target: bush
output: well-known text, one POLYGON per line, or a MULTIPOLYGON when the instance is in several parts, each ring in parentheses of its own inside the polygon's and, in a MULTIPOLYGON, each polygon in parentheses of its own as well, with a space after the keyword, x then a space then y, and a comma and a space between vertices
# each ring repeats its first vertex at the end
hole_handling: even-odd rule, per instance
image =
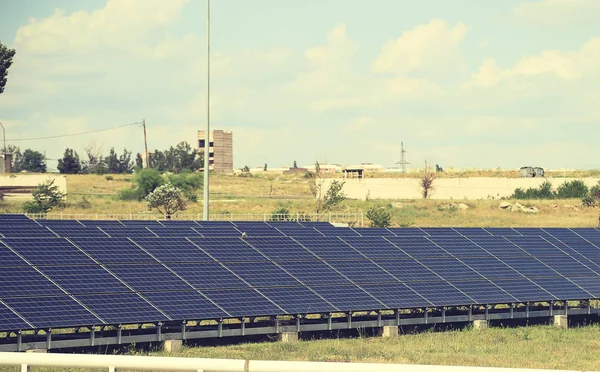
POLYGON ((129 189, 124 189, 119 191, 119 199, 124 200, 136 200, 141 201, 154 190, 165 183, 164 179, 158 171, 149 167, 148 169, 139 170, 134 177, 134 185, 129 189))
POLYGON ((291 221, 289 209, 286 207, 279 207, 273 211, 269 219, 269 221, 291 221))
POLYGON ((136 188, 126 188, 128 189, 123 189, 119 191, 119 199, 125 201, 140 201, 138 191, 136 188))
POLYGON ((525 190, 521 188, 517 188, 511 197, 513 199, 529 200, 540 199, 555 199, 556 195, 552 190, 552 185, 549 181, 545 181, 537 188, 529 188, 525 190))
POLYGON ((201 173, 184 172, 179 174, 170 174, 167 176, 168 182, 177 188, 183 191, 187 194, 190 194, 197 190, 201 190, 203 186, 203 177, 201 173))
POLYGON ((54 180, 49 180, 41 184, 32 192, 33 200, 25 202, 22 207, 26 213, 47 213, 54 208, 64 204, 64 199, 66 195, 59 191, 58 186, 54 185, 54 180))
POLYGON ((111 175, 106 175, 105 178, 107 181, 111 181, 113 180, 113 176, 111 175))
POLYGON ((383 207, 371 207, 367 212, 366 216, 371 222, 372 227, 386 227, 390 225, 391 219, 391 213, 383 207))
POLYGON ((582 205, 585 207, 595 207, 597 204, 598 206, 598 200, 591 196, 591 195, 587 195, 583 198, 582 199, 582 205))
POLYGON ((183 196, 183 192, 169 183, 167 183, 158 187, 149 194, 145 199, 149 210, 156 209, 161 213, 165 215, 167 219, 170 219, 172 214, 176 213, 178 211, 182 211, 187 208, 187 204, 183 196))
POLYGON ((574 180, 569 182, 566 182, 559 186, 556 194, 559 199, 578 198, 582 198, 588 195, 589 189, 585 183, 581 180, 574 180))

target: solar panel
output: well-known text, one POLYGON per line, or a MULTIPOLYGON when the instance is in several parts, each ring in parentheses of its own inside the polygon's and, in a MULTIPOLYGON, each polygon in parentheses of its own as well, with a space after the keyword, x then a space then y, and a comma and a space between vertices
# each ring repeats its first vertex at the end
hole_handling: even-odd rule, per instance
POLYGON ((96 293, 117 292, 130 292, 132 291, 100 265, 80 265, 75 268, 71 266, 42 266, 38 267, 39 270, 69 293, 74 294, 96 293))
POLYGON ((516 298, 521 302, 548 301, 557 299, 557 298, 528 279, 522 278, 523 279, 501 280, 494 280, 494 284, 501 288, 512 296, 516 298))
POLYGON ((372 262, 368 260, 328 260, 327 263, 332 267, 341 273, 355 283, 383 283, 390 282, 395 283, 398 281, 392 276, 372 262))
POLYGON ((519 232, 512 228, 485 228, 485 230, 494 236, 522 236, 519 232))
POLYGON ((449 306, 468 305, 476 303, 473 299, 470 298, 448 283, 443 281, 437 281, 435 282, 411 282, 405 283, 408 287, 417 292, 435 306, 449 306))
POLYGON ((330 238, 317 238, 299 237, 295 239, 303 246, 321 259, 366 259, 360 253, 353 249, 346 243, 338 238, 328 237, 330 238))
POLYGON ((197 221, 195 222, 203 228, 209 228, 230 227, 234 227, 233 223, 229 221, 197 221))
POLYGON ((399 237, 414 236, 420 236, 418 237, 428 236, 429 234, 419 228, 386 228, 395 235, 399 237))
POLYGON ((567 256, 539 256, 538 260, 564 276, 570 277, 573 276, 594 276, 600 274, 600 269, 596 267, 597 271, 594 271, 580 262, 571 257, 567 256))
POLYGON ((358 238, 352 237, 344 237, 342 239, 356 250, 369 259, 379 259, 383 258, 398 259, 410 259, 412 258, 383 237, 362 237, 358 238))
POLYGON ((449 282, 459 290, 471 298, 477 303, 493 304, 496 303, 509 303, 517 301, 517 299, 495 285, 491 282, 486 280, 470 281, 453 280, 449 282))
POLYGON ((232 226, 228 227, 222 226, 216 227, 205 227, 193 228, 197 233, 204 237, 209 237, 207 238, 216 237, 214 238, 221 237, 229 238, 238 237, 242 237, 242 232, 232 226))
POLYGON ((0 219, 2 222, 9 221, 31 221, 26 215, 22 214, 0 214, 0 219))
POLYGON ((189 290, 192 288, 178 277, 162 265, 156 264, 134 265, 130 263, 125 265, 106 265, 107 270, 113 273, 118 277, 137 291, 156 291, 179 290, 189 290))
POLYGON ((546 240, 540 237, 506 237, 506 239, 510 241, 514 244, 520 247, 526 247, 527 253, 537 256, 562 255, 566 254, 561 250, 546 240))
POLYGON ((194 221, 173 220, 164 220, 160 222, 164 227, 171 228, 188 228, 201 226, 199 224, 194 221))
POLYGON ((107 234, 112 237, 127 237, 131 238, 146 237, 156 237, 158 236, 145 227, 101 227, 102 231, 103 231, 107 234))
POLYGON ((360 236, 357 232, 353 230, 348 228, 336 227, 330 225, 328 226, 319 226, 313 227, 327 237, 333 237, 354 236, 360 236))
POLYGON ((317 258, 311 253, 295 241, 287 237, 270 237, 266 238, 254 237, 248 237, 243 240, 246 242, 270 259, 275 261, 288 260, 313 260, 317 258))
POLYGON ((156 227, 152 226, 154 227, 149 227, 149 230, 156 235, 160 237, 172 237, 176 238, 189 237, 197 237, 202 236, 198 232, 190 227, 156 227))
POLYGON ((79 220, 80 223, 87 227, 124 227, 125 225, 120 222, 121 221, 115 220, 79 220))
POLYGON ((124 226, 129 227, 135 228, 138 227, 159 227, 163 226, 160 221, 154 220, 121 220, 121 222, 124 226))
POLYGON ((54 227, 49 227, 55 234, 61 237, 73 238, 78 237, 108 237, 108 235, 101 230, 97 228, 91 227, 83 227, 83 226, 75 228, 71 227, 66 227, 52 226, 54 227))
POLYGON ((299 287, 272 288, 260 288, 259 291, 265 296, 278 305, 289 314, 298 314, 317 313, 337 311, 337 309, 315 293, 306 287, 297 286, 299 287))
POLYGON ((79 295, 74 297, 108 324, 117 324, 155 322, 168 320, 168 318, 137 294, 133 293, 115 293, 111 294, 101 294, 79 295))
POLYGON ((236 238, 219 239, 207 238, 190 238, 189 240, 199 247, 204 251, 219 261, 224 262, 249 261, 267 261, 267 259, 257 251, 247 244, 242 239, 236 238))
POLYGON ((299 282, 283 270, 271 262, 264 262, 258 265, 252 262, 230 262, 223 265, 251 285, 255 287, 291 286, 298 286, 302 284, 299 282))
POLYGON ((494 280, 497 279, 509 279, 522 278, 522 275, 498 259, 491 257, 493 258, 461 258, 462 262, 486 278, 494 280))
POLYGON ((200 263, 186 264, 179 263, 173 264, 167 264, 167 267, 175 272, 179 276, 192 285, 196 289, 204 290, 207 289, 247 288, 249 286, 220 264, 216 262, 198 262, 200 263))
POLYGON ((322 261, 281 261, 277 264, 303 283, 309 285, 323 285, 346 284, 351 284, 351 282, 332 268, 322 261))
POLYGON ((19 268, 3 268, 0 277, 0 298, 5 299, 11 297, 23 296, 50 295, 59 295, 65 293, 49 280, 42 275, 32 267, 21 267, 19 268))
POLYGON ((452 228, 434 227, 424 227, 420 229, 425 232, 430 236, 460 236, 460 234, 452 228))
POLYGON ((75 238, 70 240, 96 260, 103 264, 114 263, 118 264, 125 263, 154 263, 158 262, 127 238, 75 238))
POLYGON ((442 280, 438 276, 426 267, 414 260, 378 260, 373 261, 397 279, 404 282, 423 281, 429 281, 442 280))
POLYGON ((29 225, 20 225, 4 224, 0 225, 0 235, 7 238, 50 238, 57 237, 55 234, 46 228, 36 224, 33 222, 29 225))
POLYGON ((62 228, 82 228, 86 227, 83 224, 76 220, 41 220, 37 221, 40 225, 51 228, 55 227, 62 228))
POLYGON ((8 308, 4 304, 0 302, 0 331, 6 331, 26 329, 32 328, 32 325, 29 324, 8 308))
POLYGON ((211 290, 203 291, 204 295, 222 308, 233 317, 270 315, 282 315, 286 312, 280 308, 265 297, 255 290, 250 288, 243 289, 211 290))
POLYGON ((556 297, 562 299, 568 298, 571 299, 588 299, 593 297, 592 294, 585 291, 572 282, 565 278, 541 278, 536 280, 536 283, 547 291, 551 293, 556 297))
POLYGON ((434 272, 439 276, 447 280, 480 280, 484 278, 479 274, 458 260, 453 258, 426 258, 424 259, 419 259, 420 263, 434 272))
POLYGON ((386 240, 388 240, 403 251, 409 255, 416 258, 429 257, 450 257, 452 256, 426 237, 391 237, 386 240))
POLYGON ((389 230, 385 228, 353 228, 353 230, 361 236, 366 237, 376 237, 393 236, 397 236, 389 230))
POLYGON ((2 243, 0 240, 0 268, 4 267, 17 266, 28 266, 27 262, 26 262, 2 243))
POLYGON ((67 240, 63 238, 54 237, 45 239, 39 238, 6 238, 2 240, 7 245, 33 265, 67 265, 90 264, 95 264, 94 261, 67 240))
POLYGON ((384 283, 382 284, 362 284, 361 288, 374 296, 385 304, 387 308, 391 309, 398 308, 428 307, 434 305, 402 283, 384 283))
POLYGON ((192 262, 213 261, 213 259, 192 243, 184 238, 176 238, 134 238, 135 243, 136 243, 158 260, 162 262, 192 262))
POLYGON ((56 328, 99 325, 103 322, 70 297, 66 296, 31 297, 24 297, 4 299, 4 302, 22 316, 37 329, 56 328))
POLYGON ((461 258, 464 257, 487 257, 492 256, 479 246, 469 240, 465 238, 459 237, 430 237, 429 239, 437 245, 452 255, 452 256, 461 258))
POLYGON ((589 277, 573 277, 569 278, 569 280, 589 293, 595 298, 600 298, 600 276, 593 276, 589 277))
POLYGON ((359 287, 354 285, 348 285, 344 286, 340 285, 334 286, 309 286, 310 289, 318 294, 338 309, 358 311, 362 310, 385 309, 387 306, 369 294, 359 287))
POLYGON ((195 291, 170 291, 168 292, 150 292, 142 294, 148 301, 168 315, 171 319, 186 320, 205 319, 231 317, 232 316, 211 302, 203 295, 195 291))
POLYGON ((527 252, 521 249, 513 243, 503 237, 497 236, 499 237, 474 237, 470 238, 471 241, 488 252, 496 257, 502 258, 503 257, 528 257, 529 255, 527 252))
POLYGON ((502 261, 506 264, 526 277, 531 279, 535 278, 554 277, 561 276, 558 273, 534 258, 532 257, 522 257, 518 258, 502 258, 502 261))
POLYGON ((460 227, 456 228, 453 228, 456 232, 464 236, 491 236, 491 235, 486 229, 479 227, 460 227))

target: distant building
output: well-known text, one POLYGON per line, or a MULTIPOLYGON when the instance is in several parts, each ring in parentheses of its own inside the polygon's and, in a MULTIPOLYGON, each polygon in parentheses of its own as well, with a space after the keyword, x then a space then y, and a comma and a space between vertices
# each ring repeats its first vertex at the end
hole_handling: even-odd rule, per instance
MULTIPOLYGON (((218 172, 233 172, 233 159, 232 132, 229 132, 221 130, 213 130, 210 134, 209 142, 208 146, 209 150, 209 169, 218 172)), ((199 152, 205 154, 206 146, 206 132, 201 130, 202 131, 198 131, 198 146, 199 152)))
POLYGON ((2 154, 4 155, 0 155, 0 174, 11 173, 12 173, 12 169, 11 164, 12 166, 12 154, 2 154))

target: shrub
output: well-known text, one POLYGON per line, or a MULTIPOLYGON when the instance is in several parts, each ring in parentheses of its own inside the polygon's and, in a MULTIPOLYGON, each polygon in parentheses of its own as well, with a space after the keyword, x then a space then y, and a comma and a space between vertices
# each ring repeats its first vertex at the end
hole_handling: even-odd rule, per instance
POLYGON ((552 185, 549 181, 545 181, 537 188, 529 188, 525 190, 521 188, 516 188, 511 198, 514 199, 528 200, 541 199, 556 199, 556 193, 552 189, 552 185))
POLYGON ((585 207, 595 207, 597 204, 598 206, 598 200, 593 197, 591 196, 593 195, 587 195, 583 198, 582 199, 582 205, 585 207))
POLYGON ((40 184, 39 184, 37 188, 32 192, 33 200, 25 202, 22 207, 26 213, 47 213, 52 209, 61 205, 64 204, 64 199, 66 195, 61 192, 60 191, 58 186, 54 185, 54 180, 49 180, 40 184))
POLYGON ((170 219, 172 214, 187 209, 187 204, 184 198, 182 191, 171 184, 167 183, 158 187, 149 194, 145 198, 149 210, 156 209, 161 213, 165 215, 167 219, 170 219))
POLYGON ((107 181, 111 181, 113 180, 113 176, 111 175, 106 175, 105 178, 107 181))
POLYGON ((184 172, 179 174, 169 174, 167 177, 169 183, 188 194, 190 194, 197 190, 201 190, 203 186, 203 177, 201 173, 184 172))
POLYGON ((289 209, 286 207, 279 207, 273 211, 269 219, 269 221, 291 221, 289 209))
POLYGON ((372 227, 386 227, 390 225, 391 219, 391 213, 383 207, 371 207, 367 212, 366 216, 371 222, 372 227))
POLYGON ((83 195, 83 196, 80 202, 78 204, 77 202, 77 207, 81 208, 82 209, 90 209, 92 205, 91 204, 87 195, 83 195))
POLYGON ((581 180, 575 180, 568 182, 566 182, 559 186, 556 193, 557 197, 561 199, 576 198, 582 198, 588 195, 589 189, 585 183, 581 180))
POLYGON ((119 199, 125 201, 131 201, 135 200, 137 201, 139 200, 139 196, 138 191, 136 188, 127 188, 119 191, 119 199))

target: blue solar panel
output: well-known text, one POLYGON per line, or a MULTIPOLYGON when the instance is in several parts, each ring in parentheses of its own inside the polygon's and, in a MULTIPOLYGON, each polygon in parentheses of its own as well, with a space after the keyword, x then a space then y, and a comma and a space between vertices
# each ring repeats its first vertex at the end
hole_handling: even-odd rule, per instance
POLYGON ((502 258, 501 260, 506 264, 523 275, 531 279, 535 278, 554 277, 561 276, 557 272, 553 270, 539 261, 532 257, 522 257, 520 258, 502 258))
POLYGON ((597 244, 595 243, 600 243, 600 232, 598 229, 590 228, 582 228, 576 230, 577 235, 580 236, 588 241, 597 244))
POLYGON ((190 238, 189 240, 198 246, 204 251, 219 261, 224 262, 249 261, 267 261, 267 258, 246 243, 242 239, 236 238, 205 238, 190 238))
POLYGON ((167 264, 168 267, 187 282, 191 284, 194 288, 202 290, 209 289, 245 288, 249 286, 220 264, 216 262, 201 262, 203 263, 185 264, 178 263, 176 264, 167 264))
POLYGON ((183 320, 207 319, 228 317, 232 316, 211 302, 203 295, 195 291, 179 291, 171 292, 153 292, 143 293, 143 297, 166 314, 172 319, 183 320))
POLYGON ((460 236, 460 234, 452 228, 436 227, 424 227, 420 229, 425 232, 430 236, 460 236))
POLYGON ((197 237, 202 236, 198 232, 190 227, 174 227, 168 226, 170 227, 151 227, 147 228, 152 231, 151 232, 160 237, 171 237, 175 238, 190 237, 197 237))
POLYGON ((38 223, 43 226, 48 227, 52 229, 53 227, 62 228, 81 228, 85 227, 83 224, 76 220, 39 220, 38 223))
POLYGON ((536 280, 536 283, 547 291, 551 293, 556 297, 560 299, 588 299, 593 297, 592 294, 585 291, 572 282, 565 278, 542 278, 536 280))
POLYGON ((45 239, 37 238, 6 238, 2 240, 7 245, 33 265, 67 265, 90 264, 96 263, 67 240, 59 237, 45 239))
POLYGON ((223 238, 227 238, 242 237, 242 232, 232 226, 228 227, 222 226, 224 227, 206 227, 192 228, 198 232, 201 236, 209 238, 213 237, 216 238, 222 237, 223 238))
POLYGON ((317 257, 311 253, 292 239, 287 237, 278 237, 258 238, 248 237, 243 240, 246 242, 270 259, 275 261, 288 260, 313 260, 317 257))
POLYGON ((374 283, 397 282, 395 278, 372 262, 368 260, 328 260, 327 263, 355 283, 374 283))
POLYGON ((266 298, 255 290, 250 288, 244 289, 212 290, 203 291, 204 295, 222 308, 233 317, 271 315, 282 315, 286 312, 280 308, 266 298))
POLYGON ((477 303, 485 304, 504 303, 511 303, 517 301, 517 299, 495 285, 491 282, 486 280, 470 281, 464 281, 453 280, 450 283, 459 290, 471 298, 477 303))
POLYGON ((31 221, 26 215, 22 214, 0 214, 0 219, 2 222, 9 221, 31 221))
POLYGON ((258 265, 252 262, 231 262, 229 263, 223 263, 227 268, 254 287, 290 286, 298 286, 302 284, 299 282, 283 270, 270 262, 264 262, 258 265))
POLYGON ((341 311, 358 311, 363 310, 384 309, 388 307, 385 304, 379 301, 359 287, 354 285, 345 286, 337 285, 335 286, 311 286, 309 288, 318 294, 341 311))
POLYGON ((26 329, 33 328, 28 323, 0 302, 0 331, 6 331, 26 329))
POLYGON ((155 322, 168 320, 168 318, 137 294, 133 293, 116 293, 114 294, 101 294, 79 295, 74 297, 78 300, 94 313, 108 324, 117 324, 155 322))
MULTIPOLYGON (((281 237, 285 235, 278 230, 270 226, 265 226, 263 227, 237 227, 238 230, 241 231, 241 234, 245 234, 250 237, 281 237)), ((199 229, 197 230, 201 232, 205 230, 199 229)))
POLYGON ((21 266, 28 266, 28 264, 16 254, 13 252, 0 241, 0 267, 21 266))
POLYGON ((313 227, 317 230, 326 236, 329 237, 360 236, 357 232, 351 229, 347 228, 340 227, 336 227, 329 225, 331 226, 321 226, 313 227))
POLYGON ((491 255, 479 246, 465 238, 459 237, 430 237, 429 239, 437 245, 455 257, 487 257, 491 255))
POLYGON ((447 280, 480 280, 484 278, 479 274, 458 260, 453 258, 427 258, 423 259, 419 259, 419 262, 441 277, 447 280))
POLYGON ((326 236, 314 228, 308 227, 309 228, 302 227, 286 228, 283 226, 276 226, 277 230, 280 231, 283 235, 291 237, 308 237, 321 238, 326 236))
POLYGON ((3 268, 0 277, 0 298, 4 298, 20 296, 53 295, 64 294, 64 292, 54 284, 38 272, 32 267, 22 267, 18 268, 3 268))
POLYGON ((100 265, 80 265, 75 268, 71 266, 42 266, 38 267, 39 270, 69 293, 74 294, 96 293, 117 292, 130 292, 132 291, 128 288, 100 265))
POLYGON ((91 227, 83 227, 83 226, 75 228, 71 227, 64 227, 52 226, 54 227, 49 227, 55 234, 61 237, 71 238, 80 237, 108 237, 108 235, 101 230, 97 228, 91 227))
POLYGON ((363 255, 371 259, 387 258, 394 259, 411 259, 409 256, 397 247, 382 237, 363 237, 359 238, 351 237, 344 237, 343 240, 363 255))
POLYGON ((461 261, 488 279, 511 279, 522 278, 522 275, 498 259, 491 257, 493 258, 462 258, 461 261))
POLYGON ((159 227, 163 226, 160 221, 152 220, 121 220, 121 222, 124 226, 129 227, 135 228, 144 227, 159 227))
POLYGON ((452 256, 427 238, 425 237, 389 237, 388 240, 408 254, 416 258, 427 257, 450 257, 452 256))
POLYGON ((504 257, 528 257, 529 255, 523 250, 518 247, 513 243, 507 240, 503 237, 474 237, 470 238, 470 240, 491 254, 499 258, 504 257))
POLYGON ((593 276, 591 277, 575 277, 569 278, 569 280, 586 291, 593 295, 594 298, 600 298, 600 276, 593 276))
POLYGON ((321 259, 366 259, 361 254, 352 248, 346 243, 338 238, 333 237, 323 238, 317 238, 299 237, 295 239, 303 246, 321 259))
POLYGON ((72 241, 83 250, 102 264, 113 263, 154 263, 158 262, 127 238, 75 238, 70 240, 72 241))
POLYGON ((79 220, 79 222, 85 226, 90 227, 124 227, 125 225, 120 222, 121 221, 115 220, 79 220))
POLYGON ((36 328, 40 329, 51 328, 57 328, 96 325, 103 324, 103 322, 70 297, 66 296, 33 297, 25 297, 5 299, 4 302, 22 316, 36 328))
POLYGON ((102 231, 103 231, 107 234, 112 237, 128 237, 132 238, 143 237, 157 237, 157 235, 145 227, 101 227, 102 231))
POLYGON ((564 255, 566 254, 561 250, 541 237, 530 237, 506 237, 506 239, 510 241, 514 244, 522 248, 526 247, 527 254, 528 253, 535 256, 564 255))
POLYGON ((161 225, 171 228, 188 228, 201 226, 199 224, 194 221, 174 220, 163 220, 165 221, 161 221, 161 225))
POLYGON ((512 296, 516 298, 521 302, 548 301, 557 299, 557 298, 528 279, 522 278, 524 279, 502 280, 494 280, 494 284, 501 288, 512 296))
POLYGON ((214 261, 214 260, 195 245, 184 238, 135 238, 134 241, 141 247, 148 252, 158 260, 162 262, 191 262, 214 261))
POLYGON ((54 233, 46 228, 32 222, 31 224, 25 225, 11 225, 13 224, 6 225, 4 224, 0 225, 0 235, 7 238, 52 238, 57 237, 54 233))
POLYGON ((393 236, 397 236, 391 232, 391 231, 385 228, 354 228, 353 230, 359 234, 360 236, 367 237, 376 237, 393 236))
POLYGON ((319 313, 336 311, 339 310, 306 287, 295 287, 277 288, 272 287, 258 289, 262 294, 278 305, 289 314, 296 314, 319 313))
POLYGON ((522 236, 519 232, 512 228, 485 228, 486 231, 495 236, 522 236))
POLYGON ((322 285, 345 284, 350 284, 350 281, 322 261, 282 261, 277 264, 293 276, 302 282, 309 285, 322 285))
POLYGON ((107 265, 106 268, 137 291, 156 291, 179 290, 190 290, 191 287, 162 265, 153 265, 149 264, 143 265, 136 265, 128 264, 126 265, 107 265))
POLYGON ((203 228, 209 228, 230 227, 234 227, 233 223, 229 221, 197 221, 195 222, 203 228))
POLYGON ((428 236, 428 234, 419 228, 387 228, 387 231, 388 230, 398 237, 415 236, 419 237, 428 236))
POLYGON ((514 230, 525 236, 535 236, 548 235, 540 228, 514 228, 514 230))
POLYGON ((386 305, 386 308, 390 309, 401 308, 409 308, 428 307, 434 305, 402 283, 385 283, 381 284, 364 284, 360 287, 371 294, 386 305))
POLYGON ((440 280, 440 277, 439 277, 427 268, 415 260, 376 260, 375 263, 399 280, 404 282, 421 281, 427 281, 440 280))
POLYGON ((407 286, 418 293, 425 298, 435 306, 447 306, 468 305, 473 304, 476 302, 445 281, 437 281, 435 282, 412 282, 406 283, 407 286))
MULTIPOLYGON (((567 277, 574 276, 594 276, 600 274, 600 269, 596 268, 597 271, 594 271, 580 262, 571 257, 567 256, 541 256, 537 259, 542 262, 562 275, 567 277)), ((594 267, 591 264, 590 267, 594 267)))
POLYGON ((491 236, 491 235, 486 229, 478 227, 477 228, 473 227, 457 227, 459 228, 454 228, 455 231, 460 234, 464 236, 491 236))

